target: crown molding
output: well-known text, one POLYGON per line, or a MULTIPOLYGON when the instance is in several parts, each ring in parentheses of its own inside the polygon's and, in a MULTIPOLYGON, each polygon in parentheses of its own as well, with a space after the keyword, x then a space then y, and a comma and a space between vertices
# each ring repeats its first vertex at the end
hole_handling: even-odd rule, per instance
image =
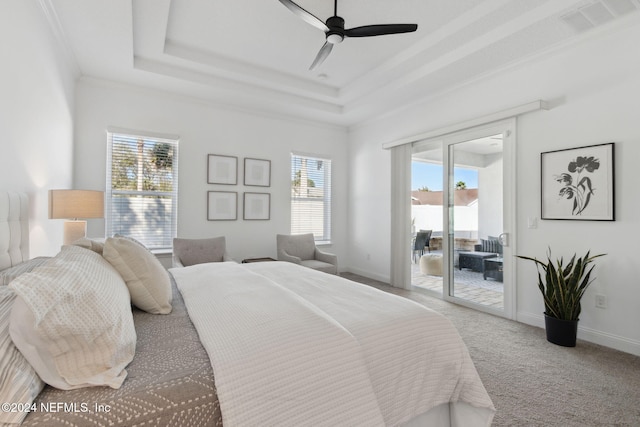
POLYGON ((186 68, 163 63, 155 60, 138 57, 134 57, 134 68, 136 69, 176 78, 207 86, 213 91, 221 94, 233 92, 250 98, 267 100, 270 105, 277 104, 282 104, 286 106, 295 105, 299 108, 303 108, 330 114, 339 115, 343 114, 343 108, 339 105, 292 94, 251 84, 243 83, 201 72, 187 69, 186 68))
POLYGON ((214 71, 209 74, 217 74, 228 79, 263 87, 274 88, 289 93, 337 103, 339 95, 338 88, 304 79, 268 68, 256 66, 249 63, 198 49, 187 45, 169 40, 165 40, 164 54, 209 67, 214 71))
POLYGON ((215 100, 210 97, 202 97, 187 95, 182 92, 177 92, 128 83, 89 76, 81 76, 78 80, 78 84, 83 84, 92 87, 102 88, 110 90, 121 90, 130 93, 137 93, 145 96, 162 98, 175 102, 181 102, 209 107, 225 111, 232 111, 257 117, 297 123, 308 126, 338 131, 347 131, 346 125, 336 124, 329 121, 311 119, 293 114, 281 113, 275 110, 268 110, 261 108, 253 108, 244 104, 215 100))
POLYGON ((65 57, 65 61, 70 67, 73 74, 78 77, 82 74, 80 67, 79 67, 77 59, 66 36, 54 7, 51 3, 51 0, 38 0, 38 5, 48 23, 50 28, 57 43, 60 47, 65 57))

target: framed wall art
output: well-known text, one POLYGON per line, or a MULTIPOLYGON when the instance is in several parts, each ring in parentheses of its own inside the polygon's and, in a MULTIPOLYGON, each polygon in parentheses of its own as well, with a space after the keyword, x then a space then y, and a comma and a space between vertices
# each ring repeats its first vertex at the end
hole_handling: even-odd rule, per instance
POLYGON ((614 211, 615 204, 614 191, 614 143, 601 144, 546 152, 541 153, 541 219, 552 219, 591 220, 611 221, 615 220, 614 211))
POLYGON ((271 161, 267 160, 248 158, 244 158, 244 185, 249 186, 257 186, 270 187, 270 177, 271 161))
POLYGON ((244 207, 243 220, 270 220, 270 193, 258 193, 244 192, 244 207))
POLYGON ((236 192, 218 191, 207 191, 207 220, 211 221, 220 220, 237 220, 237 200, 238 196, 236 192))
POLYGON ((207 170, 207 182, 210 184, 237 185, 237 168, 238 158, 233 156, 229 156, 210 154, 208 155, 207 170))

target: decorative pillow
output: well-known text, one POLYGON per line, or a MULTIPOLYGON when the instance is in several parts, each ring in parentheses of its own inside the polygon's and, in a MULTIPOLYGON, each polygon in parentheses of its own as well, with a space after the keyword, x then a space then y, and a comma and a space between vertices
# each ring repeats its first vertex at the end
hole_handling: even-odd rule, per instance
POLYGON ((104 246, 104 239, 92 239, 84 237, 73 242, 72 245, 82 247, 93 251, 101 255, 102 255, 104 246))
POLYGON ((148 250, 148 248, 143 243, 136 239, 130 236, 123 235, 119 234, 114 234, 113 238, 120 238, 128 240, 137 244, 148 250))
POLYGON ((173 248, 174 254, 183 266, 188 266, 205 263, 214 262, 223 262, 226 249, 226 238, 223 236, 219 237, 202 239, 190 239, 174 238, 173 243, 173 248))
MULTIPOLYGON (((0 402, 24 405, 30 405, 43 388, 44 384, 34 369, 19 351, 11 340, 9 330, 11 309, 16 296, 13 290, 3 285, 0 289, 0 402)), ((8 411, 0 410, 0 424, 20 424, 28 413, 24 411, 8 411)))
POLYGON ((482 239, 481 240, 481 251, 484 252, 497 253, 501 253, 502 249, 500 244, 497 238, 491 238, 491 236, 488 240, 482 239))
POLYGON ((37 257, 30 260, 26 261, 4 270, 0 271, 0 285, 7 285, 13 280, 22 274, 32 271, 35 268, 43 264, 52 257, 37 257))
POLYGON ((127 287, 116 270, 97 253, 72 245, 62 247, 62 251, 40 268, 20 276, 9 285, 18 294, 11 315, 10 335, 16 346, 34 368, 42 380, 56 388, 69 389, 104 385, 119 389, 127 375, 125 368, 132 360, 135 354, 136 336, 127 287))
POLYGON ((125 281, 130 293, 132 303, 140 309, 153 314, 167 314, 171 312, 172 293, 170 279, 168 273, 157 258, 142 245, 128 238, 120 237, 106 239, 103 254, 104 258, 112 264, 125 281))
POLYGON ((488 239, 491 241, 495 241, 496 247, 496 251, 498 254, 502 254, 503 252, 503 248, 499 238, 500 237, 488 236, 488 239))

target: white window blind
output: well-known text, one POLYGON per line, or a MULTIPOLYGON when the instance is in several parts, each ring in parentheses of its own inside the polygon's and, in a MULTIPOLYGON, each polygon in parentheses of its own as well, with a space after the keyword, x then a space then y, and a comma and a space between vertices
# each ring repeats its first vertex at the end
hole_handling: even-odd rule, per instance
POLYGON ((178 176, 178 140, 108 132, 107 137, 108 141, 107 158, 106 230, 107 236, 119 234, 135 238, 151 249, 168 249, 172 247, 172 240, 176 236, 177 226, 178 176))
POLYGON ((316 242, 330 242, 331 238, 331 160, 291 154, 291 234, 313 233, 316 242))

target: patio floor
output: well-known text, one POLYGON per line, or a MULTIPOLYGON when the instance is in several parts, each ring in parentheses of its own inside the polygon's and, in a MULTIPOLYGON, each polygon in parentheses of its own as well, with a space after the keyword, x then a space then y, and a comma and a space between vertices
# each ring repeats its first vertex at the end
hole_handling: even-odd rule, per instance
MULTIPOLYGON (((504 309, 504 290, 503 283, 490 279, 484 280, 482 273, 464 269, 462 270, 454 269, 454 282, 455 296, 465 300, 498 309, 504 309)), ((411 266, 412 278, 412 285, 415 287, 430 290, 442 295, 443 278, 439 276, 426 275, 421 272, 419 267, 419 263, 412 262, 411 266)))

